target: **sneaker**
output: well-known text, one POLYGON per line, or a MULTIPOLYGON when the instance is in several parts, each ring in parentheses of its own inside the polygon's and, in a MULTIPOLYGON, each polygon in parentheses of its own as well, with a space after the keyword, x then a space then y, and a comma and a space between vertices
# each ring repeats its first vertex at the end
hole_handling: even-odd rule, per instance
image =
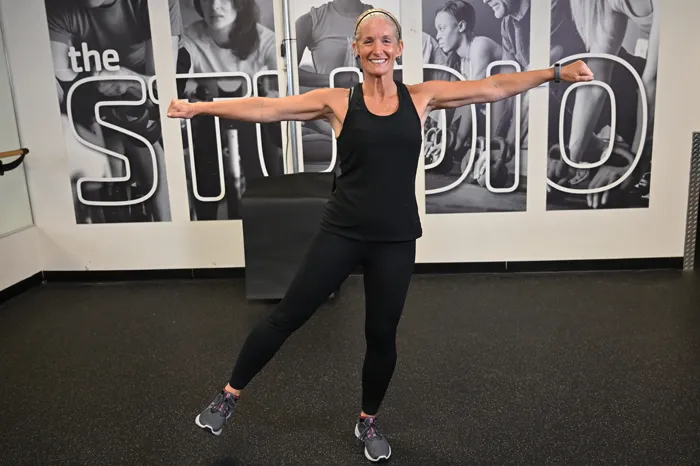
POLYGON ((373 462, 377 462, 383 459, 388 459, 391 455, 391 448, 387 439, 379 430, 377 426, 377 422, 375 418, 367 418, 363 421, 358 421, 355 428, 355 434, 358 439, 364 442, 365 446, 365 455, 367 459, 373 462))
POLYGON ((201 428, 210 430, 211 433, 217 436, 221 434, 223 426, 235 411, 237 399, 232 393, 223 391, 216 396, 209 406, 198 415, 195 420, 196 424, 201 428))

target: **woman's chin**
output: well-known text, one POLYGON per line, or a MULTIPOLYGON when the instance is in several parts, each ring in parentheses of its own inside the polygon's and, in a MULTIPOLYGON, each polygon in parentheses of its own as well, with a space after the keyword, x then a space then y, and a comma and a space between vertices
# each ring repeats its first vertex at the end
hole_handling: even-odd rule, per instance
POLYGON ((232 26, 235 20, 228 18, 218 18, 216 19, 208 19, 207 24, 212 31, 220 32, 232 26))
POLYGON ((376 76, 382 76, 393 72, 393 68, 388 60, 387 62, 381 64, 377 64, 371 63, 369 67, 365 70, 371 75, 376 76))

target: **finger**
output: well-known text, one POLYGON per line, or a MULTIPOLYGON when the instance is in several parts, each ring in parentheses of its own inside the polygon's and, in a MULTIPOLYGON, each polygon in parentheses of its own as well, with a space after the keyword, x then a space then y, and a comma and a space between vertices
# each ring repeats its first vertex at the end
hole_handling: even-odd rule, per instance
POLYGON ((587 203, 588 207, 592 207, 592 198, 593 194, 589 193, 587 195, 587 203))
POLYGON ((606 190, 602 195, 601 201, 601 205, 607 205, 608 198, 610 191, 611 190, 606 190))
POLYGON ((598 208, 599 204, 600 195, 599 193, 595 193, 594 195, 593 193, 593 208, 596 209, 598 208))

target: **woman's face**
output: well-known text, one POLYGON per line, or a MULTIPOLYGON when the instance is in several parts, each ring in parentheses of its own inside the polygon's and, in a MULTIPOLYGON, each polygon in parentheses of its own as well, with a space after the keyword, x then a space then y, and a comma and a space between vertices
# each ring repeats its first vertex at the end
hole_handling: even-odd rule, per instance
POLYGON ((403 48, 403 43, 397 39, 397 30, 396 26, 391 19, 381 16, 374 16, 363 20, 359 30, 359 37, 354 45, 356 54, 360 56, 362 65, 362 69, 371 74, 378 76, 393 72, 393 66, 397 57, 401 55, 403 48))
POLYGON ((436 39, 443 52, 449 53, 455 50, 459 45, 461 38, 461 32, 459 29, 459 24, 453 16, 449 13, 444 11, 439 11, 435 17, 436 39))
POLYGON ((233 0, 201 0, 201 7, 205 22, 213 29, 221 29, 233 23, 236 18, 237 13, 233 5, 233 0))

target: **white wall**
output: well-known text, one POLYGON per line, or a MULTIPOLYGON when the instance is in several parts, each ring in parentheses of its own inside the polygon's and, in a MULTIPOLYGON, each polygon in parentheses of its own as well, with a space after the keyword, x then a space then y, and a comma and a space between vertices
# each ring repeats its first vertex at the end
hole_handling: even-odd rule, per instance
POLYGON ((37 246, 39 243, 39 230, 33 226, 17 232, 10 235, 0 238, 0 291, 1 291, 41 271, 42 271, 40 255, 37 246))
MULTIPOLYGON (((32 226, 32 214, 23 165, 0 176, 0 291, 42 270, 37 247, 36 229, 32 226)), ((10 78, 4 53, 5 46, 2 34, 0 34, 0 152, 15 150, 21 147, 16 125, 10 78)), ((17 157, 3 158, 2 163, 12 163, 17 157)))
MULTIPOLYGON (((693 23, 700 14, 700 3, 695 0, 662 1, 662 23, 654 150, 654 174, 651 188, 653 201, 648 209, 547 212, 545 208, 546 157, 528 157, 528 211, 519 213, 423 215, 424 236, 419 243, 418 262, 453 262, 581 259, 670 256, 682 256, 689 161, 692 131, 700 129, 700 89, 695 81, 700 72, 700 61, 690 44, 700 44, 700 29, 693 23)), ((129 269, 201 267, 235 267, 244 265, 241 222, 189 222, 184 176, 178 122, 166 119, 163 126, 168 174, 176 180, 169 183, 173 222, 157 224, 75 225, 65 150, 56 95, 43 0, 0 0, 7 21, 6 36, 17 101, 21 141, 33 151, 28 161, 28 177, 36 224, 41 231, 41 261, 45 270, 129 269)), ((421 6, 419 0, 403 0, 400 7, 406 43, 404 82, 420 82, 421 6)), ((156 38, 156 58, 160 83, 174 82, 168 43, 167 0, 151 0, 152 22, 156 38)), ((534 66, 548 67, 549 0, 533 0, 532 48, 534 66)), ((530 115, 530 154, 546 154, 547 89, 533 91, 530 115)), ((424 210, 424 179, 421 171, 416 185, 420 207, 424 210)), ((164 84, 161 101, 168 101, 175 91, 164 84)), ((276 2, 277 24, 281 25, 281 2, 276 2)))
MULTIPOLYGON (((0 179, 0 237, 32 225, 32 215, 25 174, 24 164, 17 168, 4 174, 0 179)), ((0 152, 20 149, 21 145, 18 134, 9 72, 4 52, 5 46, 2 33, 0 36, 0 152)), ((9 164, 15 161, 18 157, 0 159, 5 164, 9 164)))
MULTIPOLYGON (((32 215, 30 201, 27 188, 24 166, 22 165, 13 170, 6 172, 0 179, 0 237, 7 235, 32 225, 32 215)), ((17 156, 2 159, 3 164, 8 164, 16 160, 17 156)), ((18 145, 12 149, 6 150, 13 150, 18 148, 18 145)), ((26 161, 30 155, 25 156, 26 161)))

